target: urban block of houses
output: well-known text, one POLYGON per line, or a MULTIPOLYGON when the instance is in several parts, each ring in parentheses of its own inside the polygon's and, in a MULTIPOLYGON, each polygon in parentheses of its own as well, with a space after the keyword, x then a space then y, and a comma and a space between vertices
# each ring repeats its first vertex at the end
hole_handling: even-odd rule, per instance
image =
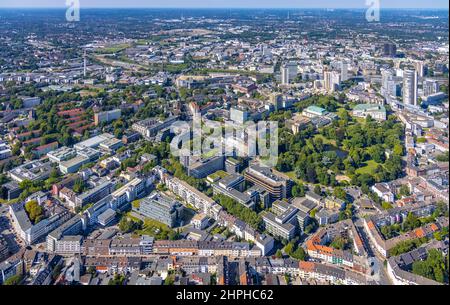
POLYGON ((307 241, 306 244, 307 251, 310 257, 332 264, 345 267, 350 268, 357 272, 366 273, 368 265, 366 259, 367 254, 360 236, 356 228, 351 220, 345 220, 329 226, 322 228, 307 241), (338 237, 352 240, 352 251, 335 249, 326 245, 338 237))
POLYGON ((444 243, 435 241, 431 243, 395 257, 390 257, 387 261, 387 273, 389 277, 395 285, 441 285, 441 283, 413 273, 411 271, 413 263, 417 261, 422 261, 426 259, 428 255, 428 250, 433 249, 442 250, 447 248, 444 243))
POLYGON ((381 227, 394 224, 395 223, 402 223, 409 213, 412 213, 418 217, 426 217, 432 214, 435 209, 435 204, 426 204, 418 203, 407 206, 395 208, 385 211, 381 214, 372 216, 368 218, 364 219, 364 226, 368 234, 368 236, 377 251, 385 257, 390 257, 390 250, 400 242, 413 239, 427 237, 432 237, 433 233, 448 225, 448 218, 442 218, 442 221, 430 223, 424 225, 411 231, 401 234, 389 239, 385 239, 384 235, 381 232, 381 227))
POLYGON ((70 218, 71 214, 67 211, 63 211, 55 214, 36 223, 32 223, 25 209, 24 203, 17 203, 9 205, 9 212, 13 221, 12 220, 13 227, 16 232, 20 238, 24 240, 26 244, 30 245, 36 242, 58 227, 70 218))

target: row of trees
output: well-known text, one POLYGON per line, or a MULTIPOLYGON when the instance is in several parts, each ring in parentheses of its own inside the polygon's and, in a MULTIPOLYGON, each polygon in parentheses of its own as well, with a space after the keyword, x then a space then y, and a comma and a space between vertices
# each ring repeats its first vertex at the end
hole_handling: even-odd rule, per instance
POLYGON ((255 229, 261 229, 262 225, 262 219, 257 213, 250 209, 245 207, 234 200, 228 197, 221 194, 217 194, 212 198, 216 201, 229 213, 244 221, 245 222, 255 229))
POLYGON ((397 256, 401 254, 406 253, 419 247, 423 244, 427 242, 429 240, 425 237, 421 238, 418 238, 399 242, 396 246, 390 249, 389 252, 390 256, 397 256))
POLYGON ((166 159, 162 160, 162 165, 170 172, 176 177, 184 181, 198 189, 198 190, 206 192, 209 188, 206 184, 203 179, 197 179, 193 177, 187 175, 181 163, 174 158, 169 158, 171 159, 166 159))

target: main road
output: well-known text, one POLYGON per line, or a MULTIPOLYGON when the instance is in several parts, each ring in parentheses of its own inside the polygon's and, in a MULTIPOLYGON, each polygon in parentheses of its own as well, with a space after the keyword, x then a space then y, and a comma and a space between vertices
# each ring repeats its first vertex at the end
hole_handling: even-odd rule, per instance
POLYGON ((355 226, 360 236, 363 241, 368 257, 368 261, 372 264, 371 268, 373 271, 373 276, 370 278, 380 285, 393 285, 388 276, 386 269, 384 265, 385 258, 384 258, 372 247, 370 239, 368 237, 364 227, 363 220, 360 218, 354 221, 355 226))

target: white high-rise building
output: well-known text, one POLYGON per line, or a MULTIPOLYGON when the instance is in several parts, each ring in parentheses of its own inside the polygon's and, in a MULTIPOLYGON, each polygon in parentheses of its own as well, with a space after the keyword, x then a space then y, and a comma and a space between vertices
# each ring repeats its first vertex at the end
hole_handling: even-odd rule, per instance
POLYGON ((263 46, 262 49, 263 56, 270 56, 272 55, 272 51, 270 47, 266 46, 263 46))
POLYGON ((387 99, 390 96, 395 96, 396 94, 396 87, 394 79, 394 71, 390 69, 384 69, 381 71, 382 79, 381 95, 387 99))
POLYGON ((426 66, 423 61, 418 61, 416 62, 415 63, 415 69, 418 74, 419 77, 424 77, 426 73, 426 66))
POLYGON ((405 70, 403 74, 403 103, 406 104, 413 105, 417 106, 418 102, 418 75, 417 71, 413 70, 405 70))
POLYGON ((242 124, 246 121, 248 120, 248 113, 246 110, 246 109, 238 107, 232 107, 230 110, 230 119, 236 123, 242 124))
POLYGON ((288 68, 289 78, 291 80, 295 79, 297 75, 298 71, 298 66, 296 62, 289 62, 287 65, 288 68))
POLYGON ((283 65, 281 68, 281 81, 282 85, 288 85, 290 82, 289 67, 287 65, 283 65))
POLYGON ((348 66, 347 62, 343 61, 341 63, 341 80, 344 81, 348 80, 348 66))
POLYGON ((427 79, 423 81, 423 96, 429 96, 433 94, 438 93, 440 88, 439 89, 439 84, 437 81, 429 79, 427 79))
POLYGON ((341 81, 341 77, 339 73, 335 71, 325 71, 324 74, 324 86, 325 90, 329 92, 333 92, 337 90, 338 86, 339 86, 341 81))

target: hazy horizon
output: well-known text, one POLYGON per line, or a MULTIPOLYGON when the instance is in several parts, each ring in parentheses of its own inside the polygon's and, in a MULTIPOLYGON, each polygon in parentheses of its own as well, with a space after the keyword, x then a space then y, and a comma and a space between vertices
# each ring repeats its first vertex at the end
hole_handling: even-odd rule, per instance
MULTIPOLYGON (((303 9, 301 8, 310 9, 334 9, 345 8, 360 9, 368 7, 365 0, 344 0, 340 1, 326 0, 305 1, 303 0, 258 0, 248 0, 244 1, 240 0, 230 0, 226 1, 220 0, 154 0, 150 1, 140 0, 112 0, 108 1, 102 0, 90 0, 88 4, 84 4, 86 0, 80 0, 80 4, 81 8, 176 8, 180 9, 185 8, 189 9, 200 8, 244 8, 303 9)), ((396 0, 385 3, 386 0, 381 0, 380 5, 381 9, 449 9, 447 0, 436 0, 431 2, 420 0, 396 0)), ((66 7, 66 0, 3 0, 0 4, 0 8, 62 8, 66 7)))

